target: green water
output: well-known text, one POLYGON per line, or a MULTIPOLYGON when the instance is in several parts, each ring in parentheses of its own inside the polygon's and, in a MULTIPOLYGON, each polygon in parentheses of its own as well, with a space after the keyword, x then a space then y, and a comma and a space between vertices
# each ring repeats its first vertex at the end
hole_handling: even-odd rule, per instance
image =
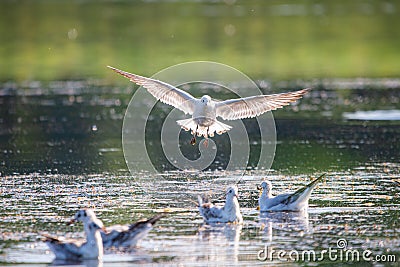
MULTIPOLYGON (((9 84, 3 84, 0 110, 1 117, 0 147, 2 154, 0 171, 3 175, 31 173, 31 172, 76 174, 109 172, 114 173, 127 173, 122 147, 122 125, 124 114, 133 90, 124 86, 116 87, 104 86, 81 82, 54 82, 49 84, 33 84, 15 88, 9 84)), ((275 120, 277 144, 275 157, 272 168, 279 171, 289 173, 313 173, 317 171, 344 170, 368 163, 397 162, 400 157, 399 142, 400 130, 398 118, 394 120, 387 119, 384 111, 400 110, 399 89, 371 89, 315 89, 295 106, 291 106, 273 112, 275 120), (368 120, 346 119, 344 114, 352 114, 357 111, 379 110, 384 110, 377 120, 368 120)), ((160 171, 169 171, 174 169, 161 153, 160 134, 162 123, 171 109, 159 102, 149 116, 146 141, 148 152, 153 163, 160 171)), ((257 165, 261 143, 255 119, 244 120, 249 136, 251 152, 248 166, 253 167, 257 165)), ((222 151, 216 159, 221 164, 214 164, 212 169, 216 169, 229 159, 229 140, 227 134, 213 138, 222 151)), ((200 157, 198 147, 189 146, 190 135, 182 130, 180 137, 182 149, 189 151, 192 158, 200 157)))

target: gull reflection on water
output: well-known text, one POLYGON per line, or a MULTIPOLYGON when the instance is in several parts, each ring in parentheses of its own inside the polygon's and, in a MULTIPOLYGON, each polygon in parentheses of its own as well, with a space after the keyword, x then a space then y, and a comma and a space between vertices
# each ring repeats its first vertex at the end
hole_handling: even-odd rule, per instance
POLYGON ((103 262, 104 261, 95 259, 91 260, 73 261, 64 260, 60 260, 56 259, 48 266, 76 266, 95 267, 101 267, 103 266, 103 262))
POLYGON ((239 245, 240 237, 242 230, 242 224, 216 224, 212 225, 203 225, 199 230, 199 242, 202 244, 198 247, 209 250, 207 253, 202 253, 207 259, 210 262, 216 263, 221 262, 228 262, 237 263, 239 254, 239 245))
POLYGON ((283 231, 298 235, 302 235, 311 231, 312 230, 309 224, 309 217, 307 211, 302 211, 298 212, 260 212, 259 219, 260 223, 264 229, 264 241, 272 242, 274 236, 273 231, 283 231))

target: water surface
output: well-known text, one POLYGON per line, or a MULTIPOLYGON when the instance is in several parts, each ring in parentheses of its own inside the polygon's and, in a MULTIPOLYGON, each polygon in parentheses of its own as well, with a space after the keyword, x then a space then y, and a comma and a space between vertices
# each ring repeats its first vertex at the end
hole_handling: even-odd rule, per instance
MULTIPOLYGON (((379 165, 353 169, 348 172, 327 173, 327 177, 315 191, 310 204, 309 213, 260 213, 255 209, 257 193, 256 186, 265 174, 256 171, 246 176, 239 185, 240 191, 239 197, 245 222, 243 226, 235 225, 208 226, 203 224, 195 206, 186 200, 194 200, 199 192, 210 192, 201 182, 197 183, 197 190, 188 191, 181 187, 175 187, 174 193, 180 195, 183 202, 171 204, 167 198, 143 195, 138 184, 129 176, 97 175, 80 176, 42 175, 9 176, 2 180, 1 191, 2 202, 0 223, 2 240, 0 260, 4 263, 20 263, 24 265, 37 264, 41 266, 52 262, 53 256, 40 240, 40 233, 55 233, 72 237, 82 237, 82 226, 67 226, 66 222, 80 206, 94 207, 106 224, 126 223, 161 212, 168 212, 167 216, 159 222, 155 228, 141 244, 140 248, 127 252, 108 252, 104 258, 104 266, 129 265, 133 263, 151 264, 158 263, 200 266, 208 263, 226 265, 235 264, 263 264, 257 258, 257 253, 266 246, 278 250, 296 250, 301 251, 313 249, 317 253, 330 247, 336 249, 338 239, 345 238, 349 249, 360 250, 371 250, 374 255, 400 255, 399 198, 399 165, 388 166, 379 165)), ((307 183, 309 179, 304 175, 289 176, 274 174, 267 175, 274 185, 276 192, 292 191, 307 183)), ((155 192, 162 192, 171 183, 161 179, 159 183, 153 185, 155 192)), ((222 188, 211 189, 211 194, 217 199, 222 196, 222 188)), ((273 264, 285 263, 275 258, 273 264)))
MULTIPOLYGON (((271 171, 253 169, 260 142, 251 120, 246 120, 253 150, 245 176, 215 172, 188 173, 171 169, 162 157, 154 159, 164 174, 155 176, 147 173, 129 173, 124 161, 121 145, 121 131, 124 112, 134 88, 108 86, 102 83, 72 81, 47 83, 35 82, 24 84, 4 83, 0 90, 1 201, 0 214, 0 263, 43 266, 52 263, 54 257, 41 240, 41 232, 73 237, 82 237, 82 225, 68 226, 64 223, 81 207, 93 207, 106 224, 127 223, 162 212, 168 213, 136 250, 125 252, 108 252, 104 259, 104 266, 124 266, 140 263, 145 265, 164 264, 182 264, 186 266, 203 266, 207 264, 267 264, 257 259, 258 252, 266 247, 278 250, 314 250, 318 253, 325 249, 336 248, 339 237, 346 239, 349 249, 360 251, 371 250, 373 255, 395 255, 398 261, 400 254, 399 197, 400 189, 399 140, 400 132, 399 121, 391 117, 393 110, 399 110, 399 93, 396 80, 390 82, 395 87, 388 87, 379 80, 371 79, 374 88, 365 89, 356 82, 333 80, 322 82, 308 95, 297 104, 275 112, 277 131, 277 147, 275 160, 271 171), (271 179, 275 192, 292 192, 322 173, 327 173, 326 178, 313 193, 308 214, 291 213, 261 214, 256 210, 258 193, 255 186, 265 178, 271 179), (239 182, 240 202, 245 221, 243 226, 231 225, 210 227, 203 224, 194 203, 198 194, 207 193, 220 203, 227 181, 239 182), (373 118, 350 117, 361 112, 373 114, 373 118)), ((155 124, 159 124, 170 110, 158 104, 149 120, 155 124)), ((150 138, 148 148, 159 152, 157 140, 150 138)), ((272 265, 287 263, 274 258, 272 265)), ((191 136, 182 134, 182 142, 186 142, 191 136)), ((214 142, 224 142, 224 136, 219 136, 214 142)), ((216 97, 223 99, 229 97, 222 93, 216 97)), ((324 263, 333 263, 325 257, 324 263)), ((284 90, 294 89, 288 85, 284 90)))

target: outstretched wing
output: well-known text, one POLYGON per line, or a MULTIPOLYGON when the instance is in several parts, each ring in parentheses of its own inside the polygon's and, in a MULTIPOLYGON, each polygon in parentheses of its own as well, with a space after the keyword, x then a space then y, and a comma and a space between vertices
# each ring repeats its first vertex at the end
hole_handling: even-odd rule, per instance
POLYGON ((147 89, 149 93, 153 95, 157 99, 164 103, 172 106, 179 109, 185 113, 192 115, 193 113, 195 103, 195 99, 192 95, 169 84, 161 81, 149 78, 144 77, 120 70, 110 66, 107 67, 111 69, 117 73, 131 80, 130 81, 147 89))
POLYGON ((234 120, 239 119, 250 118, 258 116, 268 111, 275 110, 284 106, 288 105, 292 102, 294 102, 300 98, 311 89, 308 88, 298 91, 278 94, 254 96, 243 98, 224 100, 226 101, 216 102, 216 115, 221 117, 225 120, 234 120))

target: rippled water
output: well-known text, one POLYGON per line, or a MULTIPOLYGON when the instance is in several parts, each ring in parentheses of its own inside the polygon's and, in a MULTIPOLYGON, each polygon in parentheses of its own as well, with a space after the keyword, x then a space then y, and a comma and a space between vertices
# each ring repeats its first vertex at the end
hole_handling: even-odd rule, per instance
MULTIPOLYGON (((259 264, 286 265, 287 261, 280 261, 275 253, 273 262, 257 260, 258 253, 265 248, 288 251, 314 250, 318 253, 330 247, 336 250, 338 239, 346 239, 348 249, 360 251, 370 250, 373 255, 396 255, 398 264, 400 257, 400 179, 399 150, 400 124, 394 115, 400 108, 398 83, 378 80, 369 80, 370 87, 355 81, 324 81, 298 104, 274 113, 277 130, 277 152, 271 171, 253 169, 252 162, 256 159, 250 158, 248 169, 243 177, 233 173, 187 173, 166 167, 164 158, 156 158, 153 163, 166 170, 156 176, 145 173, 129 174, 124 161, 121 144, 121 130, 123 115, 132 93, 132 89, 110 87, 99 83, 68 82, 34 83, 18 86, 10 83, 2 85, 0 91, 0 174, 0 264, 20 264, 24 266, 58 264, 41 239, 40 232, 77 237, 83 237, 81 225, 68 226, 64 223, 81 207, 93 207, 106 224, 127 223, 162 212, 168 213, 143 241, 138 249, 128 252, 107 252, 103 266, 124 266, 140 263, 146 265, 165 264, 191 266, 242 264, 247 265, 259 264), (293 192, 321 173, 327 173, 326 178, 313 193, 308 214, 286 213, 260 213, 256 210, 258 193, 255 186, 266 177, 272 181, 276 192, 293 192), (243 226, 231 225, 210 227, 203 224, 194 203, 198 194, 207 193, 220 203, 227 179, 233 183, 239 182, 240 202, 245 221, 243 226)), ((168 109, 158 104, 149 120, 155 124, 163 120, 168 109)), ((249 120, 244 122, 249 127, 251 143, 255 157, 260 141, 249 120)), ((264 91, 269 88, 268 82, 261 82, 264 91)), ((148 146, 157 151, 157 141, 148 146)), ((87 265, 97 266, 98 262, 83 262, 87 265)), ((323 262, 329 264, 331 260, 325 256, 323 262)), ((229 97, 220 92, 220 99, 229 97)), ((224 142, 221 136, 216 142, 224 142)))
MULTIPOLYGON (((287 251, 296 250, 300 251, 313 249, 318 252, 329 247, 336 248, 336 243, 339 238, 347 239, 348 248, 359 250, 371 250, 374 255, 386 254, 400 256, 400 227, 399 223, 400 207, 400 164, 359 167, 348 172, 328 173, 326 178, 313 193, 308 214, 294 213, 260 213, 255 209, 257 193, 256 186, 265 174, 257 171, 245 176, 240 185, 240 202, 245 221, 244 225, 204 226, 195 205, 185 201, 171 204, 167 197, 160 197, 169 181, 162 179, 154 187, 154 192, 161 192, 159 197, 143 195, 138 184, 129 176, 97 175, 73 176, 35 174, 3 177, 1 187, 2 205, 0 209, 1 249, 0 261, 4 263, 15 263, 44 265, 53 262, 53 256, 40 239, 40 233, 67 234, 68 237, 82 237, 82 226, 69 226, 65 224, 78 208, 85 206, 94 207, 106 224, 126 223, 161 212, 167 212, 167 215, 143 241, 140 247, 130 252, 107 253, 104 259, 104 266, 116 266, 137 263, 151 264, 158 263, 169 263, 196 266, 203 266, 209 263, 225 265, 233 263, 248 264, 263 263, 257 259, 257 253, 266 246, 287 251)), ((277 192, 293 191, 308 182, 308 177, 304 175, 288 176, 273 174, 268 176, 273 183, 277 192)), ((199 191, 186 191, 185 186, 177 187, 174 193, 179 195, 184 200, 194 200, 198 192, 211 190, 201 187, 203 183, 198 182, 199 191)), ((211 191, 215 200, 222 196, 220 188, 211 191)), ((281 263, 278 259, 274 259, 274 264, 281 263)))

